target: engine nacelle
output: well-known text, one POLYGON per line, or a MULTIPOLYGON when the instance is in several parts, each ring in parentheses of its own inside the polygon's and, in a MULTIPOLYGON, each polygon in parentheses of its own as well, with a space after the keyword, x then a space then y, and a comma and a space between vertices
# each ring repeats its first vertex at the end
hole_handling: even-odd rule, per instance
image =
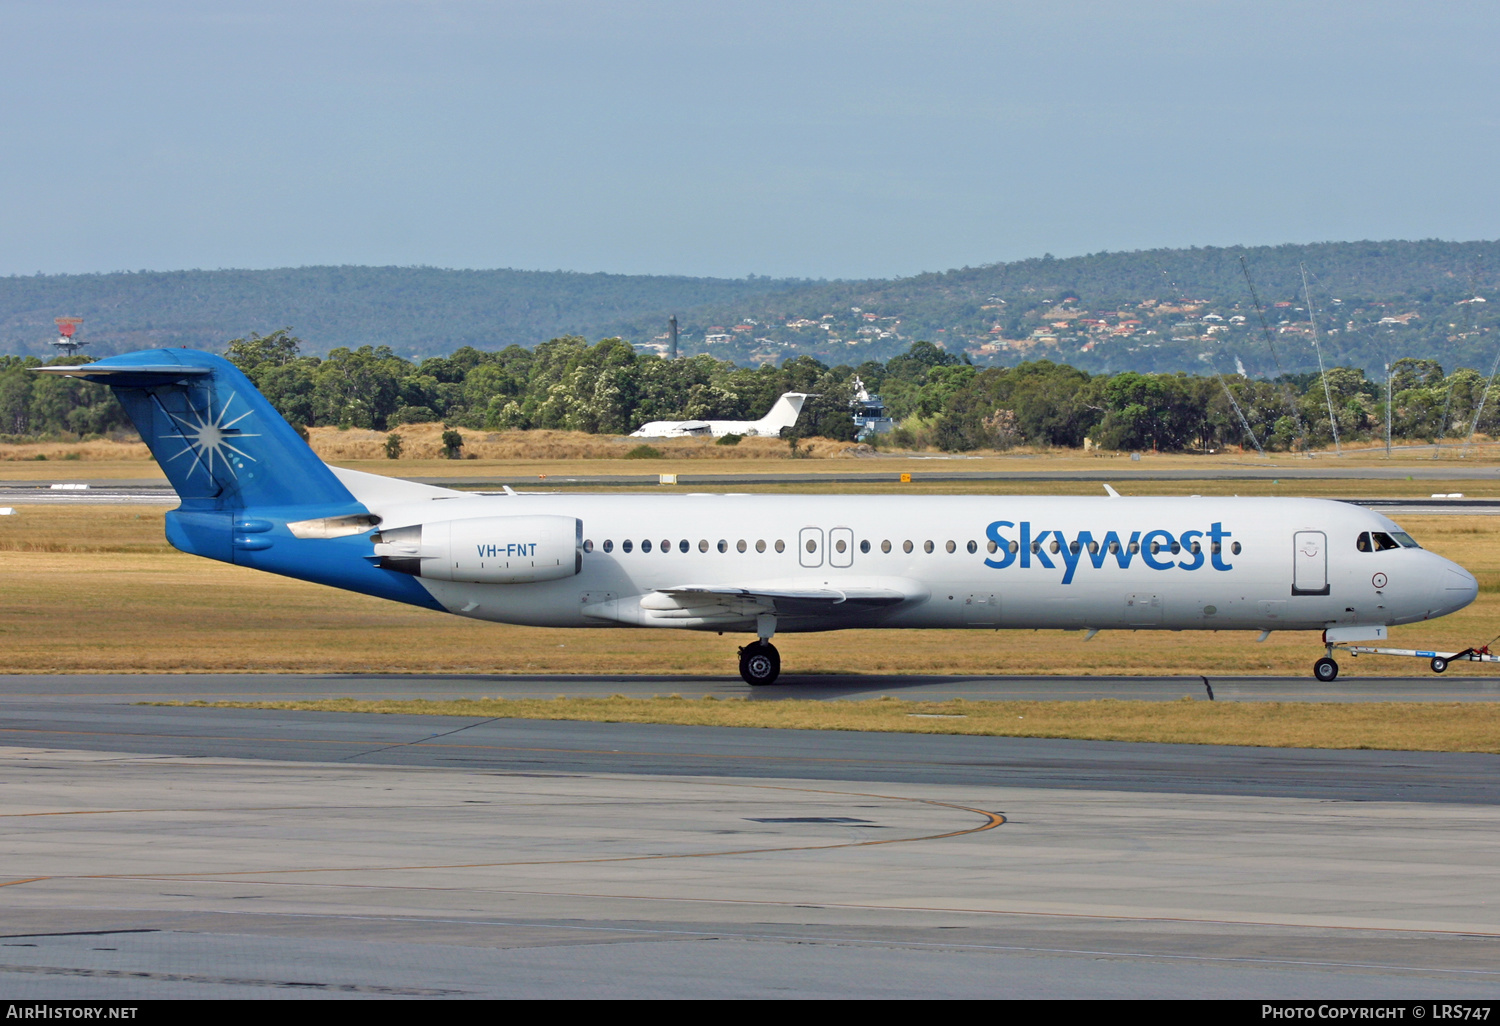
POLYGON ((578 574, 582 563, 582 520, 573 517, 541 515, 485 517, 446 521, 383 530, 373 538, 379 567, 428 579, 462 582, 516 584, 561 579, 578 574))

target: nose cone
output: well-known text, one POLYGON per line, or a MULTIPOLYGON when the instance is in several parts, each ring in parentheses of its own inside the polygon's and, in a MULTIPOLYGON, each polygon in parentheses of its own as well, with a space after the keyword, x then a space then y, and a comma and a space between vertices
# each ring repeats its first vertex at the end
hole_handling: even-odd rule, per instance
POLYGON ((1478 586, 1476 578, 1461 567, 1450 563, 1449 568, 1442 578, 1436 598, 1436 603, 1439 610, 1438 615, 1445 615, 1470 605, 1477 598, 1478 586))

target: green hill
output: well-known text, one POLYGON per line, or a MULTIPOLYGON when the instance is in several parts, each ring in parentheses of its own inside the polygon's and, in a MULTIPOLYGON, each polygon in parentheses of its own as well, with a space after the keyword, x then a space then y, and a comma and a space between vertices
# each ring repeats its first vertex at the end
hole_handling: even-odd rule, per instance
POLYGON ((1263 376, 1315 369, 1314 323, 1325 361, 1378 371, 1384 363, 1408 355, 1489 369, 1495 357, 1493 299, 1500 277, 1500 243, 1428 240, 1160 250, 1039 258, 888 280, 817 282, 754 277, 738 280, 503 270, 459 271, 428 268, 315 267, 261 271, 182 271, 0 278, 0 353, 42 355, 50 351, 53 316, 82 315, 95 355, 166 344, 220 349, 228 339, 290 325, 314 355, 344 346, 385 345, 404 357, 441 356, 466 345, 493 350, 569 334, 650 344, 674 312, 681 320, 683 353, 706 353, 748 366, 809 354, 830 365, 889 359, 923 338, 981 364, 1008 366, 1041 357, 1095 372, 1236 369, 1263 376), (1308 271, 1315 322, 1303 295, 1301 267, 1308 271), (1265 310, 1252 303, 1246 268, 1265 310))

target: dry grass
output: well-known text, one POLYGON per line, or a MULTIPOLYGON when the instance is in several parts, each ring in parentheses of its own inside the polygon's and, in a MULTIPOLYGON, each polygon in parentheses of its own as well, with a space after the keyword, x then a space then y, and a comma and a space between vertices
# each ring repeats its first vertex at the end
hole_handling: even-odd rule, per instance
MULTIPOLYGON (((461 428, 468 459, 443 460, 440 423, 397 426, 405 445, 402 460, 384 459, 385 432, 317 427, 310 432, 313 449, 324 459, 369 472, 406 477, 474 478, 716 472, 703 463, 729 462, 735 473, 846 473, 852 471, 911 472, 919 483, 924 473, 959 471, 1024 474, 1037 472, 1108 471, 1117 485, 1155 494, 1186 494, 1186 489, 1247 494, 1335 494, 1305 490, 1336 483, 1323 481, 1274 486, 1267 482, 1154 482, 1130 485, 1133 477, 1166 471, 1284 470, 1301 472, 1377 466, 1427 470, 1434 466, 1500 466, 1500 444, 1485 442, 1464 452, 1457 442, 1444 447, 1434 461, 1431 449, 1399 449, 1387 460, 1382 446, 1347 449, 1343 457, 1276 454, 1272 460, 1232 450, 1213 454, 1143 454, 1139 461, 1122 452, 1021 449, 956 455, 884 452, 824 439, 807 439, 802 447, 810 458, 791 462, 787 444, 779 439, 745 439, 737 446, 716 446, 712 439, 634 439, 560 431, 479 431, 461 428), (644 441, 664 453, 661 459, 625 460, 623 455, 644 441)), ((82 443, 0 444, 0 480, 65 480, 69 478, 160 478, 144 444, 102 441, 82 443)), ((1477 496, 1500 494, 1500 481, 1422 481, 1338 482, 1350 490, 1337 494, 1422 495, 1458 491, 1477 496)), ((1003 488, 1023 492, 1054 491, 1071 487, 1066 484, 1020 482, 1003 488)), ((983 484, 978 490, 996 490, 995 484, 983 484)))
POLYGON ((346 699, 316 701, 149 703, 237 708, 642 723, 702 726, 864 731, 1250 746, 1500 753, 1500 704, 1422 703, 1219 703, 1187 697, 1177 702, 1106 701, 989 701, 909 702, 886 697, 870 701, 827 702, 802 700, 758 701, 611 696, 607 698, 495 699, 440 701, 366 701, 346 699))
MULTIPOLYGON (((17 517, 0 517, 0 643, 6 672, 159 672, 670 673, 733 677, 735 649, 745 637, 670 630, 528 628, 489 624, 278 577, 177 553, 164 542, 161 509, 50 504, 20 508, 17 517)), ((1281 633, 1258 645, 1253 632, 1106 632, 1087 643, 1068 631, 849 631, 777 637, 789 680, 801 674, 957 674, 1180 675, 1307 674, 1319 650, 1313 634, 1281 633)), ((1403 522, 1426 546, 1467 566, 1480 578, 1481 596, 1471 607, 1434 623, 1392 629, 1391 645, 1456 650, 1489 640, 1500 628, 1500 548, 1491 541, 1500 524, 1486 517, 1403 517, 1403 522)), ((1343 661, 1345 674, 1384 676, 1426 672, 1420 661, 1369 657, 1343 661)), ((1488 675, 1481 664, 1459 663, 1448 675, 1488 675)))
MULTIPOLYGON (((644 444, 661 451, 665 460, 785 460, 791 458, 788 443, 778 438, 744 438, 736 445, 718 445, 713 438, 644 439, 551 430, 514 430, 494 432, 457 428, 464 439, 463 453, 466 460, 502 461, 523 460, 622 460, 628 452, 644 444)), ((440 438, 446 429, 441 423, 399 425, 392 432, 324 427, 310 429, 310 443, 315 452, 327 461, 383 460, 388 433, 401 436, 403 461, 441 460, 444 448, 440 438)), ((798 445, 813 460, 867 451, 869 447, 811 437, 798 445)), ((632 460, 639 472, 651 472, 652 465, 662 460, 632 460)))
MULTIPOLYGON (((143 442, 121 442, 100 439, 86 442, 47 442, 12 444, 0 444, 0 461, 33 461, 39 463, 58 461, 69 463, 75 461, 94 463, 147 461, 151 459, 149 450, 143 442)), ((44 468, 56 473, 67 471, 57 468, 44 468)))

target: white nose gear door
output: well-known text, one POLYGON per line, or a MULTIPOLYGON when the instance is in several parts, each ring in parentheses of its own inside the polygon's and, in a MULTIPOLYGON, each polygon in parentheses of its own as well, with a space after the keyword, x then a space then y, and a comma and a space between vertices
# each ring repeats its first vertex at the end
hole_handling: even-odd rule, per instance
POLYGON ((813 527, 802 528, 800 533, 798 550, 801 566, 812 568, 821 566, 823 562, 823 530, 813 527))
POLYGON ((1326 536, 1323 532, 1305 531, 1294 534, 1294 576, 1292 590, 1292 595, 1330 595, 1327 570, 1326 536))

